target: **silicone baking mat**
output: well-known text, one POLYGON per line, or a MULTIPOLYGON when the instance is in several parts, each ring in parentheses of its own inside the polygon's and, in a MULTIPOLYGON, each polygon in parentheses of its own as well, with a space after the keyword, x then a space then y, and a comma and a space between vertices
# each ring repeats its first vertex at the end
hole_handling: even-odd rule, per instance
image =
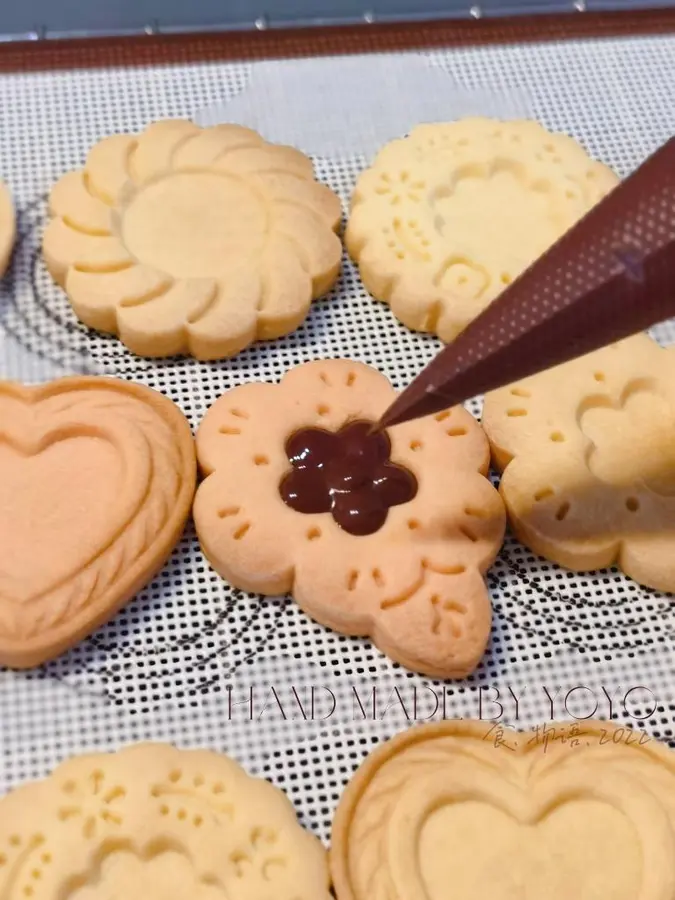
MULTIPOLYGON (((0 790, 47 773, 63 756, 139 740, 170 740, 182 746, 205 745, 227 751, 289 792, 306 822, 325 839, 341 787, 374 742, 419 719, 481 715, 512 727, 593 714, 626 722, 675 744, 674 607, 668 597, 641 588, 612 570, 577 577, 541 561, 509 537, 488 578, 495 615, 490 649, 477 673, 462 682, 435 683, 411 674, 388 661, 366 641, 338 636, 312 623, 288 598, 269 599, 232 591, 206 565, 192 531, 188 530, 163 573, 110 624, 62 659, 27 674, 0 672, 0 790)), ((34 382, 67 373, 100 372, 150 385, 176 400, 195 428, 208 407, 225 389, 248 379, 278 380, 285 370, 308 359, 343 356, 373 364, 402 388, 439 349, 434 339, 410 333, 365 293, 348 259, 336 291, 316 304, 307 323, 293 335, 216 365, 188 360, 144 361, 131 356, 116 340, 91 333, 77 323, 61 291, 52 284, 39 255, 49 185, 64 171, 81 165, 91 144, 109 132, 136 131, 160 117, 191 117, 203 124, 230 119, 255 127, 271 140, 293 143, 313 157, 318 175, 347 200, 356 178, 378 146, 417 123, 474 114, 536 118, 581 140, 591 153, 625 175, 675 131, 675 35, 278 62, 220 63, 0 75, 0 173, 14 192, 19 214, 19 238, 10 273, 0 286, 0 376, 34 382)), ((666 323, 654 332, 663 343, 675 342, 675 326, 666 323)), ((480 401, 468 405, 478 417, 480 401)))

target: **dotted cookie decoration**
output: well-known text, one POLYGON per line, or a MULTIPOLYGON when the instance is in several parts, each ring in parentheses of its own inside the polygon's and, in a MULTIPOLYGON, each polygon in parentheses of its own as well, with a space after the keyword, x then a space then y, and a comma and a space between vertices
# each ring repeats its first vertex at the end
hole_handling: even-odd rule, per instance
POLYGON ((311 160, 293 148, 267 144, 256 132, 232 124, 203 129, 184 120, 163 120, 150 126, 140 135, 115 135, 98 142, 89 153, 84 169, 67 174, 53 187, 49 202, 52 219, 44 234, 43 251, 50 273, 65 290, 77 317, 94 330, 116 334, 131 351, 145 358, 187 354, 203 360, 231 357, 257 340, 273 339, 294 331, 307 317, 312 299, 327 292, 338 277, 342 247, 336 233, 342 212, 339 199, 329 188, 315 182, 311 160))
POLYGON ((166 745, 145 744, 130 747, 116 753, 75 758, 58 767, 48 780, 20 788, 0 801, 0 895, 8 900, 161 900, 171 897, 195 900, 330 900, 325 852, 319 842, 299 826, 293 807, 282 792, 264 780, 251 777, 231 758, 206 751, 180 751, 166 745))
POLYGON ((675 350, 662 348, 647 335, 638 335, 485 396, 483 421, 497 465, 504 470, 500 488, 515 533, 526 546, 552 561, 578 572, 615 565, 640 584, 670 593, 675 587, 675 350))
POLYGON ((279 385, 255 383, 235 387, 214 403, 199 427, 197 438, 198 461, 205 476, 195 498, 194 517, 202 549, 216 571, 237 588, 269 595, 291 593, 302 609, 316 621, 344 634, 369 636, 383 652, 409 669, 440 677, 459 677, 476 668, 485 650, 491 628, 491 606, 483 575, 500 550, 506 517, 499 496, 486 477, 489 455, 487 440, 472 415, 458 407, 368 438, 369 429, 396 396, 387 378, 368 366, 342 359, 307 363, 288 372, 279 385))
POLYGON ((537 258, 617 184, 618 178, 605 166, 592 160, 571 137, 550 133, 534 121, 506 122, 474 117, 447 124, 419 125, 406 137, 386 145, 356 183, 345 239, 349 253, 357 263, 364 283, 374 297, 389 304, 395 316, 412 330, 433 333, 448 343, 537 258))

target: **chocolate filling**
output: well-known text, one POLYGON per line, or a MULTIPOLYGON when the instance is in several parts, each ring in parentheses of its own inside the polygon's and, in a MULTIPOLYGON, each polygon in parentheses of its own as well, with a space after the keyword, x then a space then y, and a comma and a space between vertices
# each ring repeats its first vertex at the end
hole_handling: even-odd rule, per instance
POLYGON ((338 525, 350 534, 360 536, 375 533, 383 526, 391 507, 409 502, 416 496, 418 486, 415 476, 407 469, 390 461, 391 445, 388 435, 384 431, 370 433, 373 423, 361 420, 347 423, 336 433, 317 428, 304 428, 297 431, 288 439, 285 450, 292 467, 280 482, 279 491, 284 502, 295 511, 306 514, 331 513, 338 525))

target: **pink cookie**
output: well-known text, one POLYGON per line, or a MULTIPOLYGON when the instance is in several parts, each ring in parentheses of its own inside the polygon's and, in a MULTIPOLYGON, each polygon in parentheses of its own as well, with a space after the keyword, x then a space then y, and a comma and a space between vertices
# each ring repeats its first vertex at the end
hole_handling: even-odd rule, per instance
POLYGON ((484 432, 468 412, 459 407, 391 430, 388 434, 370 434, 366 423, 375 422, 396 394, 386 378, 370 367, 348 360, 310 362, 289 372, 278 385, 256 383, 239 386, 221 397, 205 416, 197 435, 198 460, 206 477, 197 493, 193 512, 202 549, 215 569, 236 588, 271 595, 291 593, 303 610, 319 622, 343 634, 369 636, 382 651, 406 667, 436 677, 462 677, 474 669, 484 653, 491 627, 491 606, 483 576, 501 547, 505 524, 504 505, 486 477, 490 452, 484 432))

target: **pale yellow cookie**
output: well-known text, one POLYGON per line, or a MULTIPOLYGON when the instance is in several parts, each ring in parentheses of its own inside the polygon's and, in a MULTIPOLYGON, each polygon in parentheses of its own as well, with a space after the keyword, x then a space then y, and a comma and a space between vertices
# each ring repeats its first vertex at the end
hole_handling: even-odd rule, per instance
POLYGON ((449 342, 516 278, 618 182, 611 170, 596 162, 570 137, 550 133, 533 121, 505 122, 475 117, 451 123, 416 126, 408 137, 386 145, 356 184, 346 236, 347 250, 358 264, 364 284, 376 298, 389 304, 395 316, 411 329, 432 333, 449 342))
POLYGON ((0 896, 9 900, 196 900, 330 900, 326 855, 319 841, 301 828, 290 802, 280 790, 264 780, 251 777, 231 758, 208 751, 180 751, 167 745, 145 743, 116 752, 75 758, 58 767, 47 780, 22 787, 0 800, 0 896))
POLYGON ((157 121, 139 135, 115 135, 98 142, 89 153, 84 169, 65 175, 54 187, 49 198, 52 220, 44 233, 44 256, 51 274, 64 288, 77 316, 92 329, 116 334, 132 352, 150 357, 184 354, 207 360, 233 356, 256 340, 273 339, 296 330, 308 315, 312 299, 327 292, 338 278, 342 245, 336 234, 341 214, 340 199, 327 187, 315 182, 311 160, 294 148, 268 144, 255 132, 234 124, 203 129, 185 120, 157 121))
POLYGON ((376 749, 360 768, 343 795, 334 820, 330 866, 338 900, 531 900, 675 900, 675 755, 645 734, 599 722, 549 723, 530 733, 516 733, 495 723, 458 721, 414 727, 376 749))
POLYGON ((394 428, 388 435, 368 436, 368 432, 396 395, 387 379, 369 366, 343 360, 309 362, 287 373, 279 385, 255 383, 236 387, 218 400, 203 419, 197 434, 198 461, 206 477, 196 492, 194 516, 201 545, 213 567, 236 588, 272 595, 291 593, 303 610, 320 623, 345 634, 370 636, 382 651, 408 668, 439 677, 461 677, 477 666, 485 650, 491 627, 491 606, 483 575, 500 550, 505 524, 504 506, 486 476, 489 458, 488 442, 474 418, 461 407, 394 428))
POLYGON ((639 335, 487 395, 482 419, 498 466, 505 469, 500 486, 515 533, 526 546, 558 564, 580 571, 616 565, 641 584, 665 591, 675 591, 675 349, 664 349, 646 335, 639 335))
POLYGON ((157 574, 178 542, 191 508, 196 478, 195 450, 189 425, 179 408, 170 400, 152 389, 113 379, 75 376, 32 388, 0 381, 0 665, 25 669, 57 657, 107 621, 157 574))
POLYGON ((4 274, 7 268, 12 252, 14 245, 16 233, 16 221, 14 208, 11 196, 5 184, 0 180, 0 277, 4 274))

